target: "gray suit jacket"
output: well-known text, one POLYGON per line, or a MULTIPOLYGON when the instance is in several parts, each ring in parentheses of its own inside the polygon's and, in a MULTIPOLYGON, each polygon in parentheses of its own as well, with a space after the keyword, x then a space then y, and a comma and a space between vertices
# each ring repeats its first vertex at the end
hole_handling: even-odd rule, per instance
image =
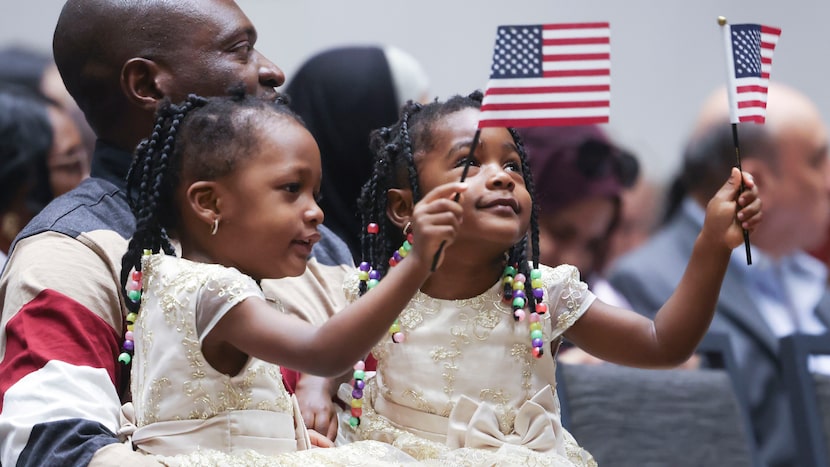
MULTIPOLYGON (((721 332, 729 335, 750 407, 754 432, 764 464, 770 466, 795 466, 795 443, 790 409, 781 375, 778 340, 757 310, 746 288, 742 270, 729 268, 724 279, 710 332, 721 332)), ((677 286, 690 257, 700 227, 681 209, 668 224, 653 236, 645 245, 621 258, 609 274, 610 283, 631 303, 633 309, 652 318, 677 286)), ((826 293, 815 312, 824 323, 830 323, 830 296, 826 293)))

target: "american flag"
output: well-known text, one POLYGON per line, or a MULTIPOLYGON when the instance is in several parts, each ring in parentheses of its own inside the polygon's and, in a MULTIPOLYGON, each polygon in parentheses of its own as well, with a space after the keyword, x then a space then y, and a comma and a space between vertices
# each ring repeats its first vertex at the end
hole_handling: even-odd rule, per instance
POLYGON ((758 24, 735 24, 724 26, 724 40, 726 48, 730 117, 731 123, 748 122, 765 123, 765 118, 768 88, 773 52, 781 33, 781 29, 758 24))
POLYGON ((527 127, 532 126, 582 125, 608 122, 610 111, 610 28, 608 22, 530 25, 498 26, 490 78, 485 93, 479 127, 498 126, 527 127))

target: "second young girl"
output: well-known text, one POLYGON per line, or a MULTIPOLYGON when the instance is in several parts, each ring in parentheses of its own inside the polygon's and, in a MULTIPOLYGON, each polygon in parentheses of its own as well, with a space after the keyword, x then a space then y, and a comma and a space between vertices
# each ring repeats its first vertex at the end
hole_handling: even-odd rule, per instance
POLYGON ((412 217, 417 225, 408 263, 387 276, 374 293, 352 304, 318 327, 277 311, 266 302, 258 281, 302 274, 324 216, 316 201, 321 181, 320 154, 311 135, 285 106, 243 96, 204 99, 192 95, 185 103, 160 108, 152 135, 140 145, 128 178, 128 192, 138 225, 123 260, 122 279, 131 312, 121 361, 132 364, 132 406, 125 406, 124 416, 132 422, 123 429, 137 449, 174 465, 252 465, 300 462, 312 465, 349 462, 361 465, 408 461, 409 457, 385 444, 357 444, 340 449, 315 449, 298 453, 310 444, 294 398, 285 391, 277 364, 325 377, 344 373, 378 341, 429 274, 433 254, 442 242, 452 244, 463 209, 450 199, 466 185, 450 182, 427 196, 412 217), (178 240, 181 256, 177 256, 170 238, 178 240))
MULTIPOLYGON (((378 440, 393 444, 419 460, 435 460, 451 465, 596 465, 593 459, 561 425, 555 378, 555 354, 564 336, 602 360, 639 367, 670 367, 686 361, 708 328, 732 248, 742 244, 742 228, 752 230, 760 220, 760 201, 751 177, 736 170, 708 205, 706 220, 681 283, 653 321, 631 311, 597 301, 572 265, 539 266, 538 233, 531 177, 522 145, 513 129, 483 128, 477 147, 472 147, 480 113, 481 93, 423 105, 409 104, 396 125, 377 131, 373 142, 376 153, 374 172, 361 197, 363 221, 382 224, 379 233, 366 233, 364 251, 368 269, 389 278, 410 259, 400 257, 396 248, 405 240, 402 231, 419 227, 418 207, 443 185, 459 178, 468 163, 467 190, 459 200, 465 211, 455 242, 445 248, 443 264, 428 278, 373 353, 377 361, 377 375, 360 382, 367 390, 342 397, 358 401, 362 408, 349 416, 350 424, 340 423, 343 438, 378 440), (742 176, 747 190, 738 195, 742 176)), ((357 276, 351 282, 352 297, 374 295, 357 276)))

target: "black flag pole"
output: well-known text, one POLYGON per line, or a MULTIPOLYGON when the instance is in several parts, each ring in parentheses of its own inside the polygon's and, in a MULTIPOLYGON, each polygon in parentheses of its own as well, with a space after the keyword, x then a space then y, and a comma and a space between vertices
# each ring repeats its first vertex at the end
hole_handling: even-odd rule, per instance
MULTIPOLYGON (((732 90, 728 88, 727 93, 729 101, 731 127, 736 159, 736 166, 740 173, 741 177, 739 189, 739 195, 744 192, 746 188, 744 183, 741 162, 740 148, 737 124, 739 120, 735 110, 737 107, 734 101, 732 90)), ((732 30, 724 16, 718 16, 717 21, 722 30, 726 52, 727 74, 727 84, 730 88, 734 86, 735 71, 732 59, 732 41, 730 31, 732 30)), ((746 255, 747 265, 752 265, 749 233, 746 229, 742 229, 746 255)))
MULTIPOLYGON (((479 143, 481 131, 478 127, 473 138, 471 146, 468 154, 465 163, 460 179, 460 182, 464 182, 468 173, 473 157, 475 150, 479 143)), ((436 253, 435 253, 431 267, 431 271, 434 272, 436 268, 441 254, 447 241, 443 241, 440 245, 436 253)), ((460 198, 460 193, 456 193, 454 197, 454 201, 458 202, 460 198)))
MULTIPOLYGON (((736 159, 736 166, 741 174, 739 190, 739 196, 745 189, 741 164, 740 148, 739 144, 737 124, 732 122, 731 126, 732 130, 733 144, 735 149, 736 159)), ((747 262, 748 266, 752 264, 750 245, 749 237, 749 233, 746 229, 742 229, 747 262)))

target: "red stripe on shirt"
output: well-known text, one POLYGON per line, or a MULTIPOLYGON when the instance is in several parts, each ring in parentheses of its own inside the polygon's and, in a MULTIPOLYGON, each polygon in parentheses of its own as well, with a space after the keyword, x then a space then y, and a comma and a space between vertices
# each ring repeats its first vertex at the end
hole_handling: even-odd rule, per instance
POLYGON ((21 309, 10 319, 5 328, 6 340, 5 356, 0 365, 0 374, 4 376, 0 381, 0 413, 3 408, 3 400, 7 390, 24 377, 40 369, 49 361, 56 360, 74 365, 105 369, 115 385, 117 375, 121 373, 120 368, 116 368, 116 357, 119 352, 120 335, 106 322, 90 310, 64 294, 48 289, 43 291, 21 309))

